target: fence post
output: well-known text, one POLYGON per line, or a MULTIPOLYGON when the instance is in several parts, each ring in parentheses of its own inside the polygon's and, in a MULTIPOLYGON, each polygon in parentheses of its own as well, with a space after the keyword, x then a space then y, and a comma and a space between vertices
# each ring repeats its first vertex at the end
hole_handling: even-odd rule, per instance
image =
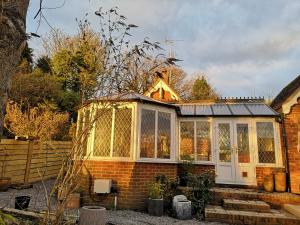
POLYGON ((24 184, 27 185, 29 180, 30 170, 31 164, 32 154, 34 142, 33 140, 29 140, 28 145, 27 159, 26 164, 24 179, 24 184))

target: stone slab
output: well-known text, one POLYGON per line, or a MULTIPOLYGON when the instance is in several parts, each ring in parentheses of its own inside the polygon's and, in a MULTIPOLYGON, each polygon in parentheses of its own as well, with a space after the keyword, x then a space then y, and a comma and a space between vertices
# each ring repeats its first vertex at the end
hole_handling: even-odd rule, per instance
POLYGON ((283 209, 297 217, 299 220, 300 218, 300 205, 284 204, 283 207, 283 209))
POLYGON ((294 216, 290 214, 283 211, 277 210, 271 210, 270 212, 262 213, 250 211, 246 211, 234 210, 225 209, 220 206, 216 206, 208 205, 205 210, 205 220, 209 222, 221 222, 231 224, 251 224, 255 225, 259 224, 270 225, 300 225, 300 220, 294 216))
POLYGON ((256 200, 248 200, 230 199, 224 199, 223 202, 223 207, 226 209, 234 209, 244 211, 264 212, 270 212, 271 208, 269 204, 265 202, 256 200))
POLYGON ((275 192, 271 193, 255 189, 237 188, 225 188, 215 187, 210 190, 214 196, 210 204, 217 205, 221 205, 224 198, 225 199, 229 199, 252 200, 258 200, 266 202, 271 205, 272 208, 275 208, 280 209, 282 204, 300 204, 300 195, 289 193, 281 193, 275 192))

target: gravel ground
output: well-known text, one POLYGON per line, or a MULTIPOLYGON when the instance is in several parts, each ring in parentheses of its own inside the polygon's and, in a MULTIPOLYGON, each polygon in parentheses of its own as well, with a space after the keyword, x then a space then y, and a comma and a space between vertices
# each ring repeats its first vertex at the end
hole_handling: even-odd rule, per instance
POLYGON ((212 223, 201 221, 195 220, 197 219, 189 220, 178 220, 171 217, 164 216, 162 217, 157 217, 151 216, 145 213, 138 212, 127 210, 120 210, 116 211, 108 211, 108 219, 110 224, 117 225, 174 225, 223 225, 220 223, 212 223))
MULTIPOLYGON (((35 183, 32 188, 22 189, 18 190, 18 189, 11 188, 6 192, 0 192, 0 207, 5 207, 14 208, 15 197, 19 196, 26 195, 31 197, 29 208, 29 210, 38 211, 42 211, 46 209, 45 188, 44 189, 44 184, 49 193, 50 190, 54 183, 54 180, 47 180, 49 181, 45 181, 43 186, 42 182, 38 183, 35 183)), ((54 208, 55 204, 55 199, 52 199, 51 204, 54 208)))
MULTIPOLYGON (((197 219, 183 221, 175 219, 171 217, 166 216, 160 217, 154 217, 144 213, 128 210, 119 210, 115 211, 111 210, 108 210, 108 220, 110 225, 174 225, 203 225, 207 224, 212 225, 221 225, 221 223, 211 223, 195 220, 197 219)), ((55 180, 49 180, 44 182, 44 184, 40 183, 34 184, 32 188, 24 189, 20 190, 11 188, 6 192, 0 192, 0 207, 5 207, 14 208, 15 197, 25 195, 31 196, 29 211, 42 211, 46 209, 45 190, 44 185, 48 192, 50 191, 53 184, 55 180)), ((78 210, 70 210, 65 213, 72 217, 78 215, 78 210)), ((52 208, 54 208, 56 203, 56 199, 52 199, 51 202, 52 208)))

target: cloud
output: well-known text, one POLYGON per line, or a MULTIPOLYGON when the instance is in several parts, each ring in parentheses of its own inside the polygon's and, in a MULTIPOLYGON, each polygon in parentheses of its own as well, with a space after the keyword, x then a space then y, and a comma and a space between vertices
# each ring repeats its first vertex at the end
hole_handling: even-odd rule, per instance
MULTIPOLYGON (((67 0, 65 6, 59 9, 46 11, 46 15, 51 25, 62 29, 69 33, 76 33, 75 17, 82 18, 88 12, 88 18, 94 27, 98 29, 98 19, 93 13, 101 6, 106 9, 115 6, 120 7, 120 12, 127 17, 129 22, 140 26, 133 32, 134 41, 141 40, 146 36, 164 44, 165 39, 179 39, 184 41, 174 43, 172 47, 178 58, 185 60, 179 64, 190 74, 199 71, 206 72, 217 89, 224 95, 253 95, 254 89, 257 94, 264 95, 269 92, 265 89, 271 89, 275 94, 299 73, 300 67, 298 61, 300 54, 300 2, 289 0, 255 0, 251 1, 225 0, 191 0, 187 1, 177 0, 124 0, 120 1, 114 0, 67 0)), ((34 31, 38 24, 33 20, 33 16, 37 9, 38 0, 32 0, 28 18, 28 31, 34 31)), ((49 27, 44 22, 39 30, 42 35, 49 31, 49 27)), ((58 5, 64 0, 43 1, 50 6, 58 5)), ((30 44, 37 49, 41 47, 38 41, 34 40, 30 44)))

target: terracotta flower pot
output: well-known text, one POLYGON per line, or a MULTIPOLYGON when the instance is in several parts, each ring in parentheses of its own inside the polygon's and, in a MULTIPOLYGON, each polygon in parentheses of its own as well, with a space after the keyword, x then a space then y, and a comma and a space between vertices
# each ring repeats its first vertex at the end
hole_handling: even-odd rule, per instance
POLYGON ((80 208, 80 193, 73 193, 69 195, 66 201, 66 208, 71 209, 76 209, 80 208))
POLYGON ((0 191, 7 191, 11 184, 11 178, 9 177, 3 177, 1 178, 0 179, 0 191))
POLYGON ((284 172, 278 172, 276 173, 275 174, 275 191, 280 192, 285 192, 287 188, 286 179, 286 173, 284 172))
POLYGON ((268 192, 273 192, 274 190, 274 178, 273 174, 271 175, 269 175, 265 176, 263 186, 264 186, 264 190, 268 192))

